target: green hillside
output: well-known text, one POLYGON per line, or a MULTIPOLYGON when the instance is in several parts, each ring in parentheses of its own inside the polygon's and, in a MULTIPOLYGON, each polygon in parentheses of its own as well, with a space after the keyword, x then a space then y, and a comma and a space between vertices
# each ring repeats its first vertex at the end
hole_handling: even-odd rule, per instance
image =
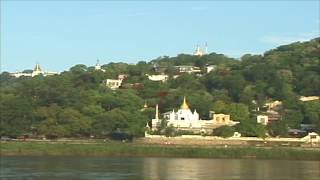
MULTIPOLYGON (((221 54, 212 53, 204 56, 196 56, 181 54, 175 57, 160 57, 149 62, 141 61, 134 65, 125 63, 112 63, 101 66, 106 72, 94 70, 94 68, 79 64, 72 67, 59 75, 43 77, 44 76, 14 78, 4 71, 0 76, 1 85, 0 96, 1 123, 0 128, 0 135, 16 136, 28 133, 43 135, 50 137, 86 137, 91 135, 104 136, 116 130, 127 132, 136 136, 142 136, 146 124, 154 115, 154 105, 158 104, 162 113, 179 107, 182 101, 183 96, 186 96, 191 109, 197 109, 202 119, 207 119, 209 110, 213 110, 217 113, 230 113, 232 119, 241 122, 237 130, 247 135, 252 136, 264 134, 264 130, 272 130, 292 128, 299 128, 301 123, 316 124, 318 133, 320 130, 320 100, 305 102, 299 101, 299 96, 320 96, 320 37, 307 42, 299 42, 282 46, 266 52, 262 55, 243 55, 240 60, 231 58, 221 54), (279 100, 283 102, 283 107, 280 112, 282 119, 281 123, 266 127, 255 123, 255 115, 263 112, 265 103, 273 100, 279 100), (128 78, 124 80, 122 87, 117 90, 112 90, 106 87, 101 83, 107 78, 116 79, 119 74, 127 74, 128 78), (175 67, 180 65, 198 66, 202 72, 193 74, 179 73, 175 67), (165 73, 169 75, 169 80, 165 82, 158 82, 150 81, 145 74, 160 74, 165 73), (209 73, 205 72, 207 65, 215 65, 215 69, 209 73), (146 101, 149 108, 141 111, 146 101), (261 112, 257 112, 258 107, 261 112)), ((277 135, 285 135, 286 131, 277 135)))

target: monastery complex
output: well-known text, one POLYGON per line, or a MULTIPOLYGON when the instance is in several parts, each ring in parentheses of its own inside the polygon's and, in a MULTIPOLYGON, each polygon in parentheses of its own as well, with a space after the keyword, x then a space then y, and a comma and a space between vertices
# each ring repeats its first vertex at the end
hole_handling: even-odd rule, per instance
POLYGON ((49 72, 43 71, 43 70, 38 62, 32 72, 21 72, 11 73, 10 75, 15 77, 18 78, 23 76, 28 77, 33 77, 39 75, 48 76, 52 75, 56 75, 60 73, 56 72, 49 72))
POLYGON ((233 121, 230 119, 230 115, 222 114, 215 114, 211 110, 210 115, 211 119, 209 120, 203 120, 199 118, 199 115, 196 110, 192 112, 188 105, 186 101, 186 98, 184 97, 182 105, 181 105, 179 110, 176 113, 174 110, 162 114, 162 118, 159 117, 159 109, 157 104, 156 107, 156 111, 155 118, 146 126, 149 128, 153 131, 157 131, 163 122, 163 121, 167 121, 167 126, 171 126, 177 129, 198 132, 203 132, 205 133, 221 126, 226 126, 224 125, 231 126, 235 125, 240 122, 233 121))

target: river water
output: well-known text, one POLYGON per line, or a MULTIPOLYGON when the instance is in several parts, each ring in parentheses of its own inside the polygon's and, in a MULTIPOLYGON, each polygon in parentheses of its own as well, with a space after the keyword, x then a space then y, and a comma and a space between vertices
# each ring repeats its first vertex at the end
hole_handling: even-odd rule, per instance
POLYGON ((320 175, 320 161, 295 161, 273 160, 254 160, 232 159, 206 159, 184 158, 163 158, 141 157, 130 158, 128 157, 85 157, 41 156, 11 156, 9 157, 1 157, 1 170, 0 179, 146 179, 157 180, 168 179, 172 180, 187 179, 197 179, 201 180, 220 179, 266 179, 270 180, 279 179, 319 179, 320 175))

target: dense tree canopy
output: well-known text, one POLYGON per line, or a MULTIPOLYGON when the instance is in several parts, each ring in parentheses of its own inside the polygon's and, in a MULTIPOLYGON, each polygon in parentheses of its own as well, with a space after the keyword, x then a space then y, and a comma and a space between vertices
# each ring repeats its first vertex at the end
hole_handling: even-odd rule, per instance
MULTIPOLYGON (((81 63, 58 75, 43 77, 44 76, 14 78, 4 71, 0 76, 1 89, 0 94, 0 102, 1 118, 0 135, 18 136, 27 133, 45 135, 49 137, 76 137, 93 135, 98 136, 103 136, 117 130, 139 136, 143 135, 145 126, 154 114, 154 106, 158 104, 162 113, 179 107, 183 97, 186 96, 191 109, 197 109, 203 119, 210 117, 208 111, 230 114, 232 119, 242 122, 234 128, 247 136, 265 136, 265 127, 255 123, 253 119, 257 113, 257 109, 263 109, 263 105, 270 100, 281 100, 284 104, 281 113, 283 122, 267 127, 270 135, 286 135, 286 127, 299 128, 300 123, 310 123, 315 124, 320 133, 320 100, 309 102, 301 102, 297 99, 301 96, 320 96, 320 39, 318 38, 307 42, 284 45, 260 55, 245 54, 238 60, 220 54, 212 53, 201 57, 183 54, 173 57, 163 56, 148 62, 141 61, 134 65, 125 63, 110 63, 102 66, 105 72, 96 70, 81 63), (190 65, 197 66, 205 72, 206 65, 216 65, 215 70, 209 73, 195 74, 185 74, 177 72, 174 67, 179 65, 190 65), (116 79, 119 74, 125 74, 129 77, 124 80, 122 88, 114 91, 102 85, 102 81, 108 78, 116 79), (160 74, 167 73, 170 78, 167 82, 155 82, 148 80, 145 74, 160 74), (149 107, 142 110, 143 105, 146 101, 149 107)), ((221 129, 216 132, 228 137, 234 129, 226 128, 229 133, 222 133, 221 129)))

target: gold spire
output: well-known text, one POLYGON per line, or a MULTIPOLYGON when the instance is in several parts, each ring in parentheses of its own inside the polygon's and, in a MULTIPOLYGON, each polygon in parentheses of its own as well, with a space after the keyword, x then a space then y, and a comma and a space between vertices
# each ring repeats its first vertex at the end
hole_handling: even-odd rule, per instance
POLYGON ((184 95, 183 104, 181 105, 181 109, 189 109, 189 107, 187 103, 186 104, 186 99, 184 95))
POLYGON ((148 108, 147 102, 145 100, 145 103, 143 107, 144 108, 148 108))
POLYGON ((145 111, 148 107, 147 102, 145 100, 145 104, 144 104, 142 109, 139 110, 141 111, 145 111))

